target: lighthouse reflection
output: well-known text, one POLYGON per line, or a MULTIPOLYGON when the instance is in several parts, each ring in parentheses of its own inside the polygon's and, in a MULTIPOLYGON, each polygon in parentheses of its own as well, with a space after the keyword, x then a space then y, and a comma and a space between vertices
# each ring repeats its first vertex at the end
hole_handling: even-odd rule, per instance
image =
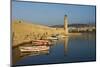
POLYGON ((67 37, 65 38, 64 39, 64 56, 68 55, 67 54, 68 48, 68 37, 67 37))

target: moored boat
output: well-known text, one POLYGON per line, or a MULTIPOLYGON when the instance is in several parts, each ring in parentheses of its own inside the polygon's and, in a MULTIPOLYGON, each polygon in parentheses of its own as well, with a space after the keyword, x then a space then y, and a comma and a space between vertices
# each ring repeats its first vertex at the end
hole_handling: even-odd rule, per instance
POLYGON ((47 37, 47 39, 52 40, 58 40, 58 38, 56 37, 47 37))
POLYGON ((41 51, 45 51, 49 50, 50 47, 48 46, 36 46, 26 47, 23 46, 19 47, 20 51, 23 52, 36 52, 41 51))
POLYGON ((51 42, 47 40, 34 40, 36 41, 32 41, 32 44, 39 46, 45 46, 43 45, 47 46, 51 44, 51 42))

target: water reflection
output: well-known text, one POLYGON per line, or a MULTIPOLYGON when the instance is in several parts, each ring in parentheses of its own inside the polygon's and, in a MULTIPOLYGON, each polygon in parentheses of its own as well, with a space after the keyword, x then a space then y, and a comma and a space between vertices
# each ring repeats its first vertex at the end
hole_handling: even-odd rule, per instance
POLYGON ((38 55, 47 54, 48 56, 49 52, 49 48, 50 50, 49 46, 36 46, 31 48, 33 48, 37 49, 35 48, 40 49, 38 48, 42 49, 39 47, 41 47, 45 50, 41 50, 37 51, 35 50, 27 51, 21 51, 20 57, 21 55, 21 57, 30 56, 34 56, 38 55))
MULTIPOLYGON (((23 58, 24 58, 29 56, 37 56, 37 55, 50 55, 50 51, 51 49, 50 48, 57 44, 58 40, 54 40, 52 41, 52 45, 49 46, 33 46, 29 44, 24 44, 23 46, 18 46, 19 47, 13 48, 13 61, 12 61, 14 65, 17 62, 23 58), (32 48, 31 50, 27 50, 28 48, 32 48), (41 49, 41 50, 36 51, 37 49, 41 49), (41 48, 43 48, 41 49, 41 48), (34 49, 36 49, 34 50, 34 49), (33 49, 33 50, 32 49, 33 49), (42 50, 43 49, 43 50, 42 50)), ((63 45, 64 46, 64 55, 66 55, 67 54, 67 50, 68 50, 68 37, 59 40, 59 41, 63 41, 65 43, 63 45)))
POLYGON ((24 46, 19 46, 13 49, 13 62, 12 60, 13 64, 14 64, 23 58, 30 56, 45 55, 43 54, 48 55, 49 54, 50 46, 27 46, 26 48, 26 45, 22 45, 24 46), (25 50, 28 48, 33 48, 33 51, 32 49, 30 50, 25 50), (21 48, 22 47, 24 48, 21 48), (40 50, 37 50, 38 49, 40 50))
POLYGON ((68 37, 64 38, 64 56, 67 55, 68 47, 68 37))
POLYGON ((12 52, 12 64, 14 64, 21 59, 20 54, 21 54, 19 48, 18 50, 18 46, 17 48, 11 48, 13 49, 12 52))
MULTIPOLYGON (((54 40, 52 41, 52 45, 42 47, 47 50, 33 51, 35 50, 26 52, 20 50, 19 48, 22 47, 34 47, 33 45, 29 44, 25 44, 22 46, 17 47, 13 49, 13 64, 16 65, 22 65, 33 64, 37 64, 52 63, 64 62, 68 62, 83 61, 90 61, 95 60, 95 38, 94 34, 92 35, 88 34, 90 35, 75 36, 71 36, 64 38, 62 38, 58 40, 54 40), (38 61, 39 60, 41 61, 38 61)), ((40 48, 39 46, 35 46, 35 48, 40 48)))

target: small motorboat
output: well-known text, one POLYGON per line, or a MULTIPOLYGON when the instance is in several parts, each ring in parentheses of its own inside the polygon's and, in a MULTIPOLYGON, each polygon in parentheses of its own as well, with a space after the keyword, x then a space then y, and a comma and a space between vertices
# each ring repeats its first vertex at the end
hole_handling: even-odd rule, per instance
POLYGON ((47 37, 48 40, 58 40, 58 38, 56 37, 47 37))
POLYGON ((34 52, 45 51, 49 50, 50 47, 48 46, 32 46, 28 47, 20 46, 19 49, 21 52, 34 52))
POLYGON ((60 35, 56 37, 61 38, 65 38, 69 36, 60 35))

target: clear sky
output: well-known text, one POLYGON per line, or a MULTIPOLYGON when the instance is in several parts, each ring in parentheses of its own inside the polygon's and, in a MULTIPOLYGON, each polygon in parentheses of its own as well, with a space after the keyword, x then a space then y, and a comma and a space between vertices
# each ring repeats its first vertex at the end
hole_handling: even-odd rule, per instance
POLYGON ((95 15, 96 13, 95 14, 96 10, 96 7, 94 6, 88 6, 84 5, 86 6, 79 5, 75 5, 61 4, 53 4, 43 3, 27 2, 23 2, 13 1, 12 4, 12 19, 16 19, 28 21, 35 23, 48 25, 52 25, 63 24, 64 22, 64 15, 66 14, 68 17, 69 24, 76 23, 95 23, 96 21, 95 15))

